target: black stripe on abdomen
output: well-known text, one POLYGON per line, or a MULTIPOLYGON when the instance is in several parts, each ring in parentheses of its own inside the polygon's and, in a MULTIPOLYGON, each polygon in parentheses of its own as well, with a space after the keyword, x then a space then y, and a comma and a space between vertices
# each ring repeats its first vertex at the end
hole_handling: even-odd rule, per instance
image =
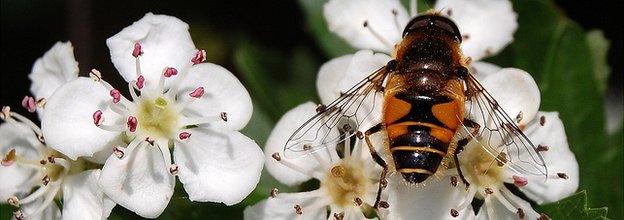
POLYGON ((431 135, 427 127, 421 126, 421 129, 410 129, 410 132, 397 137, 391 140, 390 148, 394 161, 396 170, 401 173, 406 181, 413 183, 419 183, 424 181, 431 175, 436 172, 447 152, 448 144, 442 142, 431 135))

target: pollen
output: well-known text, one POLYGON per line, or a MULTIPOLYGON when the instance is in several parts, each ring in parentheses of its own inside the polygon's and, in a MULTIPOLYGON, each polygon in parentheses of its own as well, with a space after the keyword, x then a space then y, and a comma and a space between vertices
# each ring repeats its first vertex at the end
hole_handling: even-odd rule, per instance
POLYGON ((354 199, 363 198, 369 186, 369 182, 361 168, 364 164, 357 164, 357 162, 347 160, 343 160, 342 162, 331 167, 327 173, 325 178, 321 181, 321 185, 332 199, 334 204, 337 204, 343 207, 346 207, 353 204, 354 199))
POLYGON ((175 136, 178 129, 177 125, 178 121, 178 117, 175 109, 165 97, 159 97, 152 100, 144 100, 139 104, 138 113, 138 120, 139 132, 143 133, 150 137, 158 137, 169 138, 175 136))
POLYGON ((461 153, 462 161, 461 165, 465 175, 469 182, 480 188, 499 188, 503 181, 503 174, 504 164, 499 167, 500 159, 492 156, 481 147, 479 146, 473 146, 461 153))

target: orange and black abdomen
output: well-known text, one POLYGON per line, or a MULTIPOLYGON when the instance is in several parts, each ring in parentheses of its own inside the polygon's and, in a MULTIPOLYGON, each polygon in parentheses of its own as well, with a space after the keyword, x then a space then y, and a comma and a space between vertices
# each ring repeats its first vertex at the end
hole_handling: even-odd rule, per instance
POLYGON ((437 171, 446 156, 453 156, 454 150, 453 137, 463 120, 464 104, 464 92, 462 76, 468 73, 459 46, 461 36, 455 24, 447 18, 434 14, 416 17, 410 22, 404 32, 403 41, 396 47, 395 56, 396 65, 386 84, 384 94, 384 127, 388 133, 389 149, 394 160, 395 169, 402 174, 405 180, 412 183, 421 183, 437 171))
POLYGON ((410 182, 418 183, 423 181, 436 172, 443 159, 449 152, 449 146, 460 121, 455 116, 461 117, 462 110, 457 99, 453 97, 443 95, 433 96, 420 95, 409 92, 400 92, 395 94, 390 98, 386 100, 386 107, 385 111, 386 115, 386 128, 389 138, 389 148, 395 164, 395 169, 403 175, 404 179, 410 182))

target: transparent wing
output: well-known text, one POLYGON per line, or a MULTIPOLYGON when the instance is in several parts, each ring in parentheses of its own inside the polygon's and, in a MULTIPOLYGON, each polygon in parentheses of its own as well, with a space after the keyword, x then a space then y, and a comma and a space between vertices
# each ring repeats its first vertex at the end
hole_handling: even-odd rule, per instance
POLYGON ((469 119, 475 122, 481 126, 478 133, 473 136, 473 140, 479 145, 501 165, 505 165, 517 173, 531 175, 546 177, 548 171, 545 162, 536 147, 522 131, 517 124, 522 119, 522 115, 515 116, 513 119, 501 108, 496 100, 485 89, 471 73, 466 81, 468 101, 467 99, 466 115, 469 119))
POLYGON ((370 124, 378 110, 380 97, 380 92, 385 79, 389 72, 384 66, 373 73, 355 85, 327 106, 319 106, 317 109, 317 114, 307 121, 293 133, 286 143, 283 152, 284 156, 288 158, 308 156, 311 153, 337 145, 356 134, 361 129, 369 129, 361 127, 370 124))

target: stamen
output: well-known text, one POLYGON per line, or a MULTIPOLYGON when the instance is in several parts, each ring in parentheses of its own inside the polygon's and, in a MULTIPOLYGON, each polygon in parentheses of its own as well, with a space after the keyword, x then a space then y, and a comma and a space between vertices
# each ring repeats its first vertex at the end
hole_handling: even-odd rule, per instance
POLYGON ((333 215, 335 220, 343 220, 344 218, 344 212, 339 212, 341 213, 334 213, 333 215))
POLYGON ((2 114, 0 114, 0 118, 3 120, 7 120, 11 116, 10 111, 10 107, 8 106, 3 106, 2 109, 2 114))
POLYGON ((152 146, 154 146, 154 144, 155 140, 152 138, 148 136, 145 138, 145 142, 146 142, 152 146))
POLYGON ((137 118, 133 116, 129 116, 127 120, 127 124, 126 122, 128 128, 130 132, 135 132, 137 127, 138 122, 137 118))
POLYGON ((524 219, 526 215, 523 209, 522 208, 518 208, 516 212, 518 214, 518 218, 520 219, 524 219))
POLYGON ((528 181, 526 177, 522 177, 514 175, 512 177, 514 182, 514 186, 515 185, 519 187, 522 187, 528 184, 528 181))
POLYGON ((275 152, 277 153, 272 154, 272 158, 274 159, 281 164, 287 167, 304 175, 305 175, 319 179, 323 178, 322 177, 321 175, 317 175, 315 172, 306 170, 299 166, 289 162, 290 161, 284 160, 282 159, 279 153, 275 152))
POLYGON ((124 152, 124 148, 118 147, 120 146, 117 146, 113 147, 113 153, 116 157, 120 159, 125 155, 124 152))
POLYGON ((557 175, 558 177, 566 180, 570 178, 569 177, 566 173, 557 173, 557 175))
POLYGON ((456 187, 458 183, 458 180, 456 176, 452 176, 450 179, 451 183, 451 186, 456 187))
POLYGON ((186 132, 183 132, 179 133, 179 139, 181 140, 185 140, 189 138, 190 138, 191 134, 192 133, 186 132))
POLYGON ((201 87, 201 86, 197 88, 188 95, 194 98, 199 98, 203 96, 205 91, 204 92, 204 87, 201 87))
POLYGON ((362 199, 358 198, 360 197, 355 197, 357 198, 354 198, 354 204, 357 206, 361 206, 363 203, 362 199))
POLYGON ((37 108, 34 98, 29 96, 25 96, 22 100, 21 103, 22 107, 24 107, 28 112, 32 113, 36 111, 36 106, 37 108))
POLYGON ((270 196, 271 198, 275 198, 278 194, 279 190, 277 188, 273 188, 272 190, 271 188, 270 196))
POLYGON ((194 57, 191 59, 191 63, 194 65, 204 62, 206 59, 206 51, 202 49, 199 49, 196 53, 194 57))
POLYGON ((504 166, 507 162, 508 162, 506 153, 502 152, 501 151, 497 157, 497 165, 500 167, 504 166))
POLYGON ((550 220, 551 218, 547 215, 545 213, 541 213, 539 218, 537 219, 540 220, 550 220))
POLYGON ((14 211, 13 214, 14 218, 17 220, 24 220, 25 218, 23 213, 22 210, 16 210, 18 211, 14 211))
POLYGON ((50 178, 48 175, 45 175, 41 180, 43 185, 46 186, 48 185, 51 179, 50 178))
MULTIPOLYGON (((5 105, 2 109, 2 114, 0 114, 1 118, 5 120, 10 123, 21 123, 27 125, 36 135, 39 140, 39 141, 43 143, 44 141, 41 129, 33 122, 29 119, 17 113, 13 112, 10 111, 10 107, 6 106, 5 105)), ((38 147, 41 145, 37 145, 34 147, 38 147)))
POLYGON ((547 151, 549 150, 549 146, 540 144, 540 145, 537 146, 536 151, 540 152, 547 151))
POLYGON ((99 82, 102 78, 101 73, 96 69, 92 69, 89 74, 90 78, 94 80, 95 82, 99 82))
POLYGON ((380 201, 379 203, 379 207, 382 208, 386 209, 389 208, 389 203, 385 201, 380 201))
POLYGON ((2 160, 1 165, 7 167, 12 165, 13 164, 14 164, 16 157, 16 151, 14 148, 10 150, 9 151, 2 160))
POLYGON ((110 95, 113 99, 113 103, 117 104, 120 100, 121 99, 121 95, 119 91, 120 90, 115 89, 111 89, 113 90, 110 90, 110 95))
POLYGON ((221 114, 218 115, 205 117, 195 118, 182 118, 181 120, 181 124, 188 126, 191 125, 198 125, 211 123, 216 122, 223 122, 224 120, 221 115, 221 114))
POLYGON ((539 125, 540 124, 541 126, 545 126, 544 125, 546 121, 546 120, 545 116, 541 116, 540 119, 539 125))
POLYGON ((48 192, 43 201, 44 202, 39 203, 39 205, 37 209, 33 212, 28 214, 30 216, 36 216, 40 214, 41 212, 47 208, 56 196, 60 188, 60 184, 56 184, 54 188, 50 189, 50 192, 48 192))
POLYGON ((523 117, 523 113, 521 110, 516 117, 515 119, 517 124, 521 123, 519 122, 522 121, 523 117))
POLYGON ((468 205, 471 205, 473 199, 477 191, 476 187, 472 186, 470 187, 468 187, 468 192, 464 198, 464 200, 457 206, 457 210, 462 211, 468 207, 468 205))
POLYGON ((145 79, 143 75, 139 75, 137 79, 136 83, 135 83, 138 89, 141 90, 144 86, 145 79))
POLYGON ((101 115, 103 114, 101 110, 97 110, 97 111, 93 113, 93 117, 94 123, 97 127, 98 126, 102 125, 103 121, 104 121, 104 117, 101 115))
POLYGON ((489 195, 494 193, 494 192, 491 188, 487 187, 486 189, 485 187, 484 193, 485 191, 486 195, 489 195))
POLYGON ((37 105, 37 107, 42 108, 44 108, 46 103, 47 103, 47 100, 45 98, 41 98, 39 99, 38 99, 36 103, 37 105))
POLYGON ((225 112, 221 112, 220 114, 220 118, 225 122, 229 121, 228 120, 227 113, 225 112))
POLYGON ((169 165, 169 170, 170 174, 175 175, 177 175, 178 171, 178 166, 172 163, 171 156, 171 154, 168 147, 168 143, 166 140, 164 143, 160 141, 157 143, 156 144, 161 152, 164 162, 169 165))
POLYGON ((453 209, 450 210, 450 215, 453 217, 458 217, 459 216, 459 212, 457 210, 453 209))
POLYGON ((370 26, 368 22, 369 21, 364 21, 363 26, 366 29, 378 40, 383 44, 387 46, 389 48, 393 48, 393 45, 381 35, 371 27, 370 26))
POLYGON ((15 196, 11 196, 7 199, 7 203, 15 207, 19 208, 20 204, 20 203, 19 199, 15 196))
POLYGON ((303 214, 302 213, 302 208, 299 204, 295 204, 295 206, 293 208, 295 209, 295 213, 299 215, 303 214))
POLYGON ((174 164, 171 164, 170 168, 169 166, 169 171, 171 175, 177 175, 179 171, 179 169, 178 165, 174 164))
POLYGON ((172 67, 166 67, 163 73, 164 76, 168 78, 172 76, 174 76, 178 74, 178 73, 177 69, 176 69, 172 67))
POLYGON ((518 208, 510 203, 510 202, 504 195, 497 193, 492 194, 494 195, 499 202, 505 206, 505 208, 511 212, 514 212, 518 210, 518 208))
POLYGON ((137 42, 134 44, 134 48, 132 54, 133 57, 137 58, 141 55, 143 54, 142 48, 140 43, 138 42, 137 42))

